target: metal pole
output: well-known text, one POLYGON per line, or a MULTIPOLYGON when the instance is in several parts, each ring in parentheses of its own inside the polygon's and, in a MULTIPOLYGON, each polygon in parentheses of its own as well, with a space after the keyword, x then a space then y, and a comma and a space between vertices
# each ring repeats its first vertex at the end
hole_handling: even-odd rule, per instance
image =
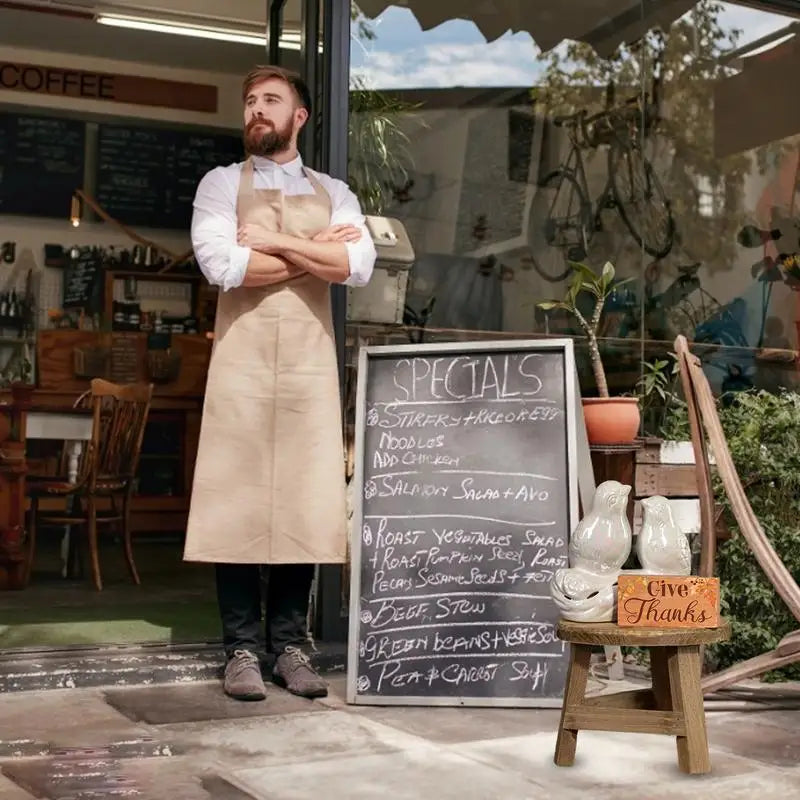
POLYGON ((279 43, 283 10, 286 0, 267 0, 268 4, 268 21, 266 45, 268 60, 270 64, 278 65, 280 61, 280 52, 279 43))
POLYGON ((301 60, 304 77, 312 99, 312 115, 304 127, 301 136, 300 149, 305 163, 316 169, 321 169, 320 160, 321 145, 320 141, 322 109, 319 75, 320 69, 320 56, 319 52, 321 0, 303 0, 301 19, 301 60))
POLYGON ((346 181, 348 177, 349 76, 350 72, 350 0, 325 0, 324 11, 324 25, 325 37, 323 53, 324 98, 323 113, 324 170, 333 177, 346 181))
MULTIPOLYGON (((348 181, 348 159, 347 154, 349 117, 350 27, 350 0, 324 0, 323 13, 323 83, 322 87, 320 169, 333 177, 348 181)), ((322 565, 318 572, 315 630, 319 640, 344 642, 347 638, 347 616, 342 601, 342 566, 322 565)), ((332 285, 332 307, 338 359, 341 398, 344 403, 346 288, 341 285, 332 285)))
MULTIPOLYGON (((323 53, 323 77, 324 87, 322 118, 322 139, 323 143, 321 168, 331 176, 347 182, 348 176, 349 77, 350 69, 350 0, 325 0, 324 13, 324 25, 325 37, 323 53)), ((333 293, 333 315, 339 360, 340 386, 343 393, 344 385, 344 354, 346 311, 346 287, 335 285, 333 293)))

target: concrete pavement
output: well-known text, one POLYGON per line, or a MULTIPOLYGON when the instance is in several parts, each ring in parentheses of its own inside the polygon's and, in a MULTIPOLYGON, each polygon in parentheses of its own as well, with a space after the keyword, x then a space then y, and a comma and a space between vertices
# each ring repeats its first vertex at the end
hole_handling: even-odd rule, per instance
POLYGON ((200 681, 165 685, 10 692, 0 696, 0 800, 29 800, 33 797, 66 800, 124 797, 166 800, 305 800, 319 796, 337 800, 524 800, 542 798, 603 800, 634 792, 639 800, 683 800, 709 791, 728 800, 789 800, 800 797, 800 684, 746 684, 723 700, 706 702, 713 771, 710 776, 688 777, 677 771, 674 739, 652 735, 580 732, 575 767, 559 768, 552 763, 558 710, 441 708, 352 707, 344 704, 344 675, 329 675, 333 692, 328 698, 312 702, 296 698, 273 686, 263 703, 240 704, 222 696, 218 681, 200 681))

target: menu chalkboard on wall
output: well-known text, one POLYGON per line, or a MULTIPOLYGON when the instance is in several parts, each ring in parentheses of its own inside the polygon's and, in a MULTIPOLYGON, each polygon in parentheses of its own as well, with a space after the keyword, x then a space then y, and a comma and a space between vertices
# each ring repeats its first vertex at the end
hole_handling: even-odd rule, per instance
POLYGON ((0 112, 0 214, 20 214, 68 219, 70 212, 70 201, 75 190, 83 186, 85 155, 85 122, 30 114, 17 114, 0 112))
POLYGON ((78 249, 76 256, 69 259, 63 273, 62 302, 62 309, 82 309, 88 313, 100 313, 103 309, 104 281, 102 252, 98 248, 85 247, 78 249))
POLYGON ((490 343, 415 345, 363 348, 359 357, 348 681, 349 703, 432 705, 559 705, 567 668, 566 649, 555 633, 558 614, 548 588, 555 569, 568 566, 568 538, 578 519, 577 423, 580 403, 571 340, 490 343))
POLYGON ((199 181, 211 169, 241 160, 243 156, 242 137, 217 134, 180 131, 151 127, 133 127, 122 125, 100 125, 98 132, 98 152, 96 182, 96 195, 99 203, 110 215, 129 225, 150 227, 184 229, 190 225, 194 195, 199 181))

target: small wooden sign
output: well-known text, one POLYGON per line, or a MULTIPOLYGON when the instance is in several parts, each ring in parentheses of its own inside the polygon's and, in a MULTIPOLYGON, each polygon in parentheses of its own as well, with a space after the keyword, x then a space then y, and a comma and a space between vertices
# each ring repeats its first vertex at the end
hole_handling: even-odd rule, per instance
POLYGON ((618 583, 618 625, 624 627, 693 628, 719 628, 719 579, 695 576, 639 575, 620 575, 618 583))
POLYGON ((140 363, 140 347, 144 342, 136 332, 128 332, 112 334, 111 353, 111 380, 118 383, 128 384, 136 382, 139 374, 138 367, 140 363))

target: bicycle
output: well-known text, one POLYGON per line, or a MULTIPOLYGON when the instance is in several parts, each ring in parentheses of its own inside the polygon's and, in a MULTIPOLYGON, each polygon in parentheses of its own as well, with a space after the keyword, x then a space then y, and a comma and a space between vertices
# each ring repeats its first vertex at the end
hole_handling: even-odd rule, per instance
POLYGON ((662 291, 655 294, 652 290, 657 270, 657 262, 652 262, 645 271, 645 288, 642 309, 636 304, 626 304, 626 313, 620 325, 619 335, 623 338, 642 329, 641 313, 644 313, 644 338, 659 341, 672 341, 679 334, 685 335, 694 342, 706 344, 716 344, 731 347, 746 348, 749 344, 742 328, 742 300, 737 298, 724 306, 703 287, 698 273, 702 263, 697 262, 677 267, 678 276, 662 291))
MULTIPOLYGON (((569 262, 585 259, 593 233, 603 230, 602 212, 615 207, 636 242, 655 258, 664 258, 672 249, 675 232, 675 224, 668 199, 650 163, 643 153, 636 133, 641 125, 646 136, 658 121, 658 89, 660 77, 653 81, 652 102, 642 105, 638 97, 630 99, 621 107, 608 109, 591 116, 584 110, 569 115, 554 117, 553 125, 566 129, 570 144, 569 154, 560 167, 544 177, 532 201, 528 227, 528 237, 533 266, 542 277, 551 282, 561 282, 570 272, 569 262), (608 145, 606 184, 594 203, 590 198, 582 150, 608 145), (560 198, 566 201, 564 205, 557 205, 560 198)), ((609 84, 609 95, 613 94, 613 84, 609 84)))
POLYGON ((406 303, 404 306, 403 324, 406 328, 406 334, 410 342, 415 344, 424 342, 426 326, 435 306, 436 300, 435 295, 428 298, 424 307, 418 312, 406 303))

